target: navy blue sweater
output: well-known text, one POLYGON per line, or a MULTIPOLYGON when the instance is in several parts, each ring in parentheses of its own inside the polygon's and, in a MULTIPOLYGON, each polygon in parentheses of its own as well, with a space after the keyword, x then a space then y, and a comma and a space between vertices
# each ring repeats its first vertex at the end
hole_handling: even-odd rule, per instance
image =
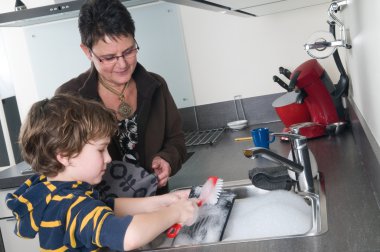
POLYGON ((47 181, 45 176, 34 175, 23 184, 12 194, 8 194, 6 198, 6 203, 8 207, 13 213, 17 220, 15 228, 15 232, 18 236, 28 238, 34 238, 38 232, 41 251, 47 250, 52 251, 95 251, 100 247, 108 247, 112 249, 122 251, 123 249, 123 242, 125 233, 132 219, 132 216, 116 217, 110 207, 98 199, 98 193, 92 189, 90 184, 78 181, 70 182, 47 181))

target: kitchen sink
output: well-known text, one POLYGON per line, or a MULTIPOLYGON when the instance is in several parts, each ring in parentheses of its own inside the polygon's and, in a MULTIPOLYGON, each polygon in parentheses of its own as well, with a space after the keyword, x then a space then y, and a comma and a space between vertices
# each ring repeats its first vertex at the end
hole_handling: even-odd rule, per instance
POLYGON ((189 247, 210 246, 216 244, 221 244, 247 242, 261 240, 284 239, 299 237, 315 236, 326 232, 328 228, 327 224, 326 201, 322 174, 320 172, 314 180, 315 192, 295 192, 294 190, 288 191, 283 190, 269 191, 255 187, 249 179, 225 182, 223 188, 226 192, 235 194, 234 201, 230 212, 226 219, 221 236, 214 240, 209 239, 192 241, 190 238, 187 242, 176 243, 177 238, 169 239, 163 234, 159 236, 142 250, 151 250, 168 249, 176 247, 189 247))
POLYGON ((319 235, 327 231, 327 225, 326 202, 323 184, 319 183, 319 180, 315 179, 315 193, 311 193, 288 191, 283 190, 271 191, 263 190, 250 184, 250 180, 234 181, 226 184, 224 189, 233 191, 236 195, 235 201, 221 242, 237 242, 259 240, 278 239, 319 235))

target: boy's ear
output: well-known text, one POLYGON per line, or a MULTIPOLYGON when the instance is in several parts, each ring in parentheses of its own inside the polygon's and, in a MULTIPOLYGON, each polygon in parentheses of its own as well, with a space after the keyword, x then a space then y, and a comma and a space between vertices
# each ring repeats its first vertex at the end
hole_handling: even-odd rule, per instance
POLYGON ((58 153, 56 156, 56 158, 63 166, 67 167, 69 164, 69 157, 66 156, 61 154, 62 153, 58 153))

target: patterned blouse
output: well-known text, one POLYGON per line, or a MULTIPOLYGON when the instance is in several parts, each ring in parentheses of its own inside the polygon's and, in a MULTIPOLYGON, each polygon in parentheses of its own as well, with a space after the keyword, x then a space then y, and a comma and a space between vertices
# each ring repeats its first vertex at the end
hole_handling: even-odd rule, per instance
POLYGON ((136 164, 138 163, 138 156, 135 148, 138 142, 137 125, 136 120, 137 122, 137 113, 135 113, 132 118, 128 119, 128 118, 119 122, 119 143, 123 152, 123 160, 131 163, 136 164))

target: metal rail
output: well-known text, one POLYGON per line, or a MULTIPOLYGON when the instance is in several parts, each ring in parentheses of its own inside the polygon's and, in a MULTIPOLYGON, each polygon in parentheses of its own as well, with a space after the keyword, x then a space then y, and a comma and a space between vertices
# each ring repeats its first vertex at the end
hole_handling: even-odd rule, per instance
POLYGON ((185 135, 185 143, 187 147, 201 145, 209 144, 211 145, 215 143, 218 139, 225 129, 226 128, 217 128, 219 129, 215 129, 196 131, 186 132, 185 135))

